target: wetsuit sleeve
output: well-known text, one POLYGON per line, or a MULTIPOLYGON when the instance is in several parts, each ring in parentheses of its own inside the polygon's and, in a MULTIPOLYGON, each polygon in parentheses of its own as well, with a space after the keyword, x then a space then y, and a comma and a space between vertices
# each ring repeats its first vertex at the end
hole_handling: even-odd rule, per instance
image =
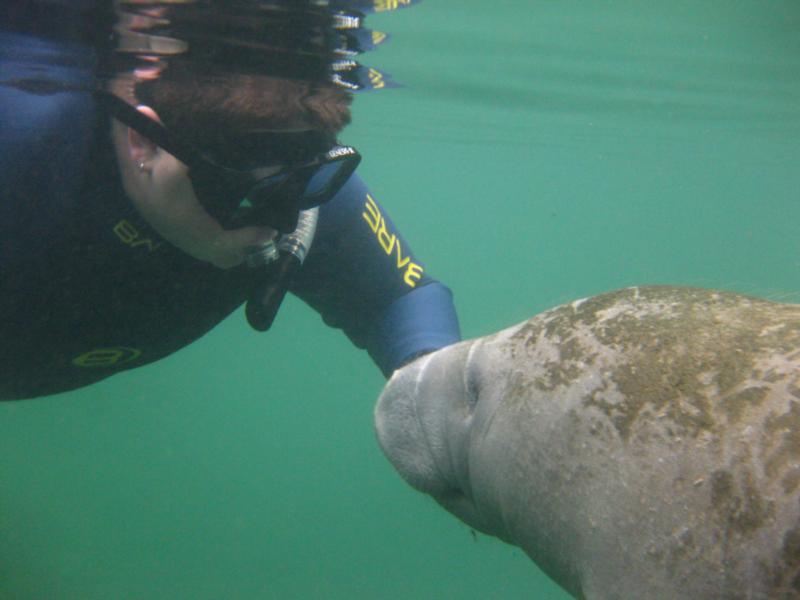
POLYGON ((358 175, 354 175, 333 199, 321 207, 317 232, 313 245, 299 276, 292 287, 293 292, 320 313, 325 323, 333 327, 342 329, 357 347, 366 349, 374 361, 386 376, 413 357, 452 344, 460 339, 458 322, 450 290, 427 274, 426 269, 397 231, 385 211, 376 201, 358 175))
POLYGON ((58 235, 66 211, 77 199, 84 164, 89 148, 94 115, 93 104, 89 92, 58 90, 58 85, 75 86, 91 84, 91 53, 83 47, 0 30, 0 267, 6 267, 21 258, 36 254, 58 235), (29 82, 40 83, 41 89, 31 88, 29 82))

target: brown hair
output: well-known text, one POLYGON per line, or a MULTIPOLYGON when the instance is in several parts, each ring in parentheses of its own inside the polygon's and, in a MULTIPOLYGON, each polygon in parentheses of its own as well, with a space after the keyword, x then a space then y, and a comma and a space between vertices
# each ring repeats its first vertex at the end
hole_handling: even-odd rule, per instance
POLYGON ((333 135, 349 123, 351 95, 331 83, 315 83, 248 73, 202 71, 172 63, 158 78, 139 82, 135 87, 136 99, 153 107, 166 126, 200 149, 214 150, 214 154, 225 153, 237 147, 240 135, 249 133, 298 129, 311 129, 333 135))

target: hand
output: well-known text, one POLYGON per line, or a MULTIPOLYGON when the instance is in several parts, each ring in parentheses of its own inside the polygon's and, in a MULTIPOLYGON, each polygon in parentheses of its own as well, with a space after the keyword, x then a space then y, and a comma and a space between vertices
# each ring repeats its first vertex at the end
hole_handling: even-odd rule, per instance
POLYGON ((160 149, 154 158, 144 165, 143 174, 148 180, 141 187, 141 192, 134 201, 141 213, 160 235, 177 247, 195 258, 208 262, 220 268, 230 268, 240 264, 251 247, 262 245, 276 236, 276 231, 266 227, 246 227, 230 230, 225 229, 205 211, 196 198, 185 166, 171 155, 160 149))
MULTIPOLYGON (((156 231, 166 240, 195 258, 212 264, 220 268, 230 268, 241 264, 251 247, 262 245, 276 236, 278 232, 268 227, 248 227, 226 230, 201 206, 195 194, 185 165, 146 138, 115 121, 113 131, 115 146, 124 188, 141 214, 156 231)), ((138 108, 150 117, 157 119, 155 113, 147 107, 138 108)))

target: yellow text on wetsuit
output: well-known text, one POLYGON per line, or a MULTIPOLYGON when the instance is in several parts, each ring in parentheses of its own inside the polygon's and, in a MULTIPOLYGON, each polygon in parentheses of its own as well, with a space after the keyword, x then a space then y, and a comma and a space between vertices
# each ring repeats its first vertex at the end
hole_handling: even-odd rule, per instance
POLYGON ((373 198, 367 193, 365 204, 365 211, 361 214, 375 235, 381 247, 388 256, 395 255, 398 270, 404 271, 403 280, 409 286, 414 288, 423 275, 423 267, 411 261, 410 256, 403 256, 400 241, 395 234, 388 232, 386 222, 373 198))
POLYGON ((155 242, 151 239, 142 237, 140 233, 132 223, 125 219, 123 219, 114 226, 113 231, 122 243, 132 248, 140 246, 144 246, 149 252, 153 252, 161 246, 161 242, 155 242))
POLYGON ((376 12, 379 12, 395 10, 400 7, 410 5, 412 0, 375 0, 373 5, 376 12))
POLYGON ((369 80, 371 84, 373 89, 380 89, 384 88, 386 84, 382 73, 374 68, 370 68, 368 74, 369 80))

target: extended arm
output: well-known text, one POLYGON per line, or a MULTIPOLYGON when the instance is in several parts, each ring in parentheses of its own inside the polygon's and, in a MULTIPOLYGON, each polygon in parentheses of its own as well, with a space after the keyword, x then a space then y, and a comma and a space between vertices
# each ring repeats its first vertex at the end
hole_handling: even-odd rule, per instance
POLYGON ((332 200, 321 208, 317 234, 310 253, 292 291, 319 312, 327 325, 343 329, 356 346, 366 349, 385 375, 417 355, 449 345, 460 339, 458 322, 450 290, 428 275, 423 265, 397 231, 383 208, 377 203, 359 176, 355 174, 332 200))

